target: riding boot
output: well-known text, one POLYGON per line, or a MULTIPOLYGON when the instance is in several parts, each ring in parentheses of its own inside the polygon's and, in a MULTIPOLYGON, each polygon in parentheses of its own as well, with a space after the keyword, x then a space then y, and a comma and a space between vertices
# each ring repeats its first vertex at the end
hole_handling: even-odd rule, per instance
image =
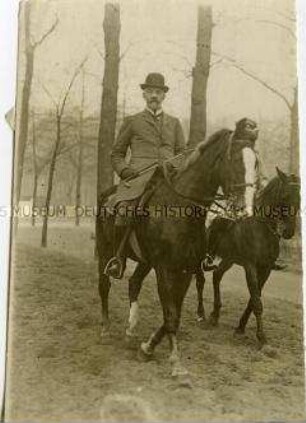
POLYGON ((201 265, 202 271, 204 272, 213 271, 217 268, 220 261, 220 259, 215 259, 217 258, 209 254, 206 254, 206 257, 202 260, 201 265))
MULTIPOLYGON (((105 267, 104 272, 105 275, 110 276, 116 279, 122 279, 126 266, 126 256, 124 252, 127 243, 131 233, 133 229, 131 225, 127 227, 123 227, 125 231, 122 237, 117 251, 115 256, 110 259, 105 267)), ((119 229, 122 230, 122 227, 119 229)), ((118 232, 118 228, 117 229, 118 232)))

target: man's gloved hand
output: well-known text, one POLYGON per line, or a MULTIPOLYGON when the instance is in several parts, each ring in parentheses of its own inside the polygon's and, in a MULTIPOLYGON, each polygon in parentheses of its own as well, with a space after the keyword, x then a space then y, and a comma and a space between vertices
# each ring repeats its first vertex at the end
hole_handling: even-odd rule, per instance
POLYGON ((172 179, 176 174, 178 170, 177 167, 176 167, 170 162, 166 162, 165 167, 166 165, 166 170, 168 173, 169 178, 172 179))
POLYGON ((128 168, 123 169, 120 175, 120 178, 124 180, 135 177, 139 174, 138 173, 136 170, 126 167, 128 168))

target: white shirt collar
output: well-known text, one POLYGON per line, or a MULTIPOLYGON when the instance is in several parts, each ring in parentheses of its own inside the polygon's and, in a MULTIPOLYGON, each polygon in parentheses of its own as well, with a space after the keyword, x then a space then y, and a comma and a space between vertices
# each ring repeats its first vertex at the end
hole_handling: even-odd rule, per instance
POLYGON ((159 109, 155 111, 155 112, 148 107, 145 109, 154 116, 156 117, 157 116, 161 115, 163 112, 162 108, 159 109))

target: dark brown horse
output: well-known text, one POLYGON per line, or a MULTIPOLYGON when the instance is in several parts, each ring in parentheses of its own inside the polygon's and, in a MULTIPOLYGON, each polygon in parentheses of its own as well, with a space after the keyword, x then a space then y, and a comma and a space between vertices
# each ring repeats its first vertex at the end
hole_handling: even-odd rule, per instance
MULTIPOLYGON (((141 344, 141 353, 150 358, 155 348, 166 334, 169 339, 171 352, 172 376, 185 376, 188 372, 181 364, 178 350, 177 335, 181 314, 182 304, 193 274, 199 269, 206 254, 205 218, 206 214, 197 215, 196 210, 199 206, 210 207, 215 197, 219 186, 223 187, 223 192, 227 192, 229 186, 235 186, 242 192, 245 184, 244 173, 244 166, 241 154, 242 148, 240 144, 236 149, 234 143, 230 143, 231 139, 229 131, 223 130, 213 135, 206 143, 200 144, 187 160, 185 165, 171 181, 161 178, 146 205, 149 215, 140 217, 135 225, 135 232, 145 261, 144 265, 136 269, 136 276, 142 280, 150 268, 154 268, 157 278, 158 292, 163 312, 163 324, 146 342, 141 344), (161 212, 161 210, 169 210, 171 205, 172 211, 176 210, 175 215, 161 212), (183 216, 177 214, 177 210, 183 210, 183 216)), ((107 219, 97 218, 97 243, 99 258, 99 289, 102 305, 102 336, 107 335, 109 330, 108 299, 110 287, 110 280, 104 273, 105 266, 113 255, 114 247, 114 217, 108 217, 107 219)), ((131 250, 128 255, 133 259, 137 259, 131 250)))
POLYGON ((220 291, 220 283, 223 276, 235 263, 244 268, 250 297, 248 304, 236 329, 237 333, 243 333, 251 313, 255 314, 257 325, 257 337, 261 345, 266 343, 266 337, 264 333, 262 319, 263 308, 261 298, 261 292, 279 254, 279 240, 281 235, 284 239, 291 239, 295 233, 296 215, 300 205, 300 197, 299 190, 300 186, 299 179, 293 175, 289 176, 277 169, 277 174, 259 194, 255 201, 255 210, 254 217, 236 221, 220 218, 215 219, 209 229, 208 244, 209 253, 215 256, 219 256, 222 260, 213 274, 214 298, 214 309, 210 317, 211 324, 217 325, 220 315, 221 304, 220 291), (282 230, 280 234, 276 231, 280 223, 282 230))

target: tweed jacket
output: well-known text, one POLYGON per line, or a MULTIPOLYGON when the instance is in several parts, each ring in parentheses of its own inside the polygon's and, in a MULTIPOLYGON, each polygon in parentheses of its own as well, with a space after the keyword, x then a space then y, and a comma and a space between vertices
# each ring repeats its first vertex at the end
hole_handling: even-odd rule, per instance
POLYGON ((112 165, 116 173, 120 176, 123 169, 129 166, 136 170, 143 168, 157 161, 161 164, 165 160, 170 158, 184 150, 185 146, 185 142, 183 132, 179 120, 163 112, 157 119, 147 110, 144 111, 135 115, 126 118, 120 130, 112 151, 111 156, 112 165), (131 151, 131 158, 129 164, 126 162, 126 158, 128 147, 131 151))
MULTIPOLYGON (((163 112, 158 118, 154 117, 147 109, 137 114, 126 118, 120 130, 111 154, 111 162, 114 170, 120 176, 123 170, 128 167, 139 170, 156 162, 161 164, 166 160, 184 151, 185 147, 185 141, 181 125, 178 119, 163 112), (125 159, 130 148, 130 160, 125 159)), ((117 192, 114 197, 112 203, 137 198, 142 194, 147 183, 150 179, 154 170, 142 175, 130 182, 128 187, 122 182, 119 184, 117 192)))

